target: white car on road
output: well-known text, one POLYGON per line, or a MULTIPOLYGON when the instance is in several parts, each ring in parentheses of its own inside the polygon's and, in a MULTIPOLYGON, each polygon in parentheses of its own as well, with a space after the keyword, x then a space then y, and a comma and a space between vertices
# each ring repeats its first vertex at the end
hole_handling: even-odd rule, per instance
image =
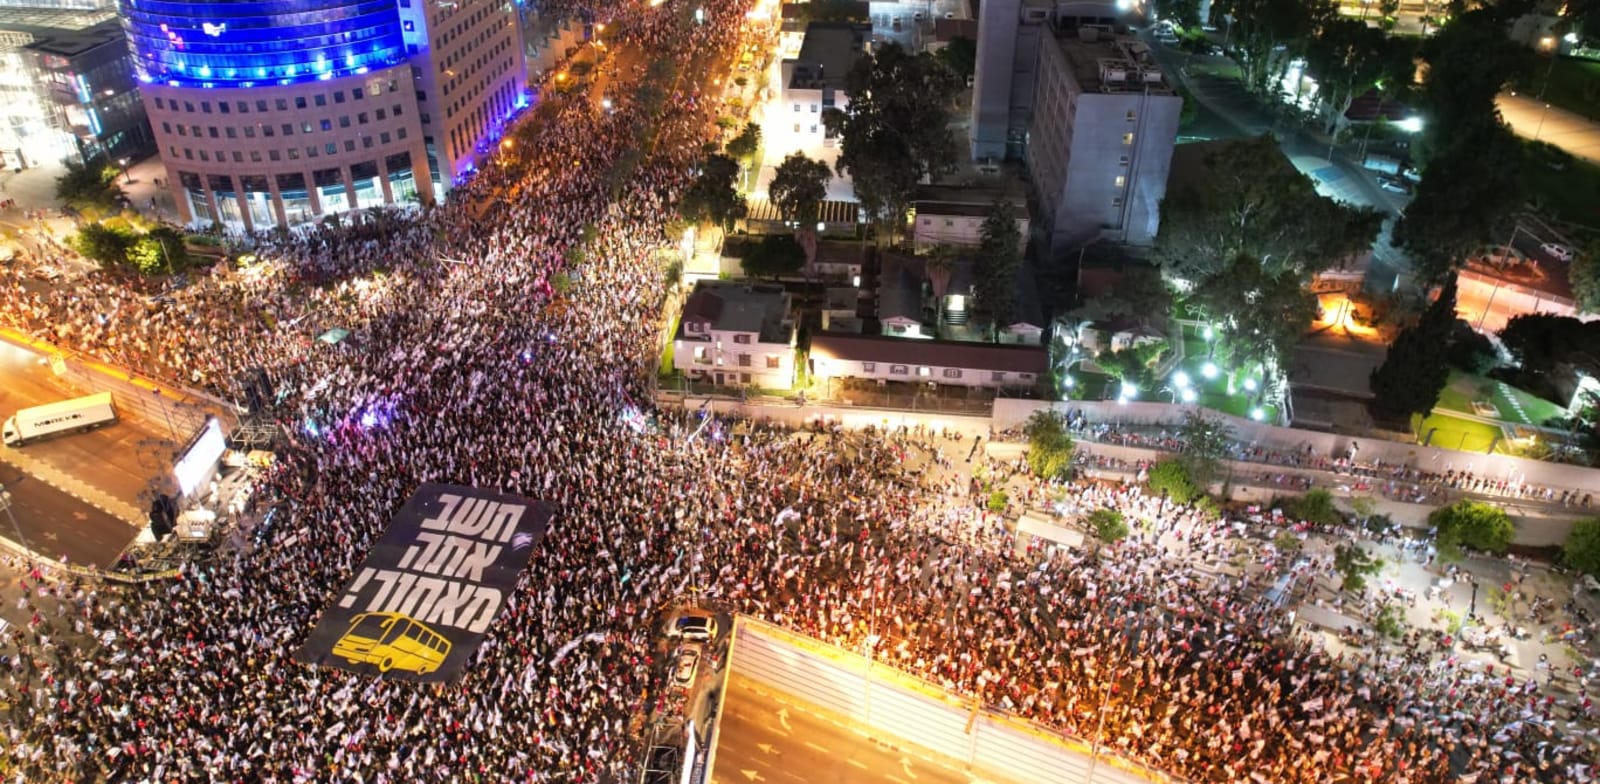
POLYGON ((1564 245, 1552 242, 1548 242, 1541 245, 1540 248, 1543 253, 1557 260, 1564 262, 1570 261, 1575 254, 1572 249, 1564 245))

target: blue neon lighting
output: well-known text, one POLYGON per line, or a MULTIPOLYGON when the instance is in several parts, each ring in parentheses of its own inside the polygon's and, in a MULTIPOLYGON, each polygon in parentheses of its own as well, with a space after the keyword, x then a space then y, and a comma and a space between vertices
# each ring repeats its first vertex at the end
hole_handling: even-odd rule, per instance
POLYGON ((407 57, 396 0, 122 0, 123 15, 141 80, 187 87, 242 87, 260 84, 283 84, 340 78, 400 64, 407 57))

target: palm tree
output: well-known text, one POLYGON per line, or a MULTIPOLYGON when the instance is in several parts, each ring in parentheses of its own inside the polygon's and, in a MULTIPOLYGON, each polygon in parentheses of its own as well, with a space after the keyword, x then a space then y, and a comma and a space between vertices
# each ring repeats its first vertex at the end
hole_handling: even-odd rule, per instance
POLYGON ((955 248, 948 244, 942 243, 934 246, 924 260, 925 274, 932 288, 936 301, 942 301, 946 294, 954 270, 957 252, 955 248))

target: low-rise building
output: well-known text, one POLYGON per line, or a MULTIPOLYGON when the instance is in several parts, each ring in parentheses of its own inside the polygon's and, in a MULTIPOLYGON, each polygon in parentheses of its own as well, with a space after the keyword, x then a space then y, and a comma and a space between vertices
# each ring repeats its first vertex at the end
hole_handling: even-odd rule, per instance
POLYGON ((1012 303, 1012 315, 1006 324, 993 325, 988 319, 976 317, 975 262, 969 258, 957 258, 943 269, 930 265, 930 256, 915 257, 883 252, 880 261, 877 315, 883 335, 902 338, 931 339, 986 343, 994 340, 1004 344, 1039 345, 1045 325, 1031 271, 1025 267, 1017 273, 1017 287, 1012 303))
POLYGON ((780 286, 704 280, 699 282, 683 306, 678 330, 675 336, 673 367, 692 379, 723 385, 753 385, 766 388, 787 389, 793 385, 796 329, 790 316, 791 296, 780 286))
POLYGON ((883 383, 907 383, 1000 389, 1021 389, 1034 387, 1046 375, 1049 360, 1047 348, 1035 346, 910 339, 884 336, 819 333, 810 340, 809 369, 812 378, 826 383, 829 379, 864 379, 883 383))
POLYGON ((1020 188, 1001 185, 968 187, 924 186, 917 188, 911 236, 917 253, 923 253, 940 244, 974 248, 981 243, 983 223, 997 203, 1008 204, 1016 222, 1021 242, 1026 246, 1030 225, 1026 200, 1020 188))
POLYGON ((822 114, 829 109, 844 110, 849 102, 845 89, 847 74, 858 60, 867 54, 872 33, 870 25, 851 22, 812 22, 806 27, 802 44, 797 56, 780 61, 782 101, 775 116, 769 116, 765 132, 786 149, 803 151, 815 158, 818 150, 836 146, 838 140, 828 133, 822 121, 822 114))

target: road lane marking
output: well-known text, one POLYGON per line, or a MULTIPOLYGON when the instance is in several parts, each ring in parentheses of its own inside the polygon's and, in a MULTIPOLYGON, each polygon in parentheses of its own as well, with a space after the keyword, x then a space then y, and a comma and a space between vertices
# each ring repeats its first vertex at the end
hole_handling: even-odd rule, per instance
POLYGON ((808 740, 804 745, 816 752, 824 754, 830 754, 831 752, 827 749, 808 740))
POLYGON ((846 760, 848 764, 861 770, 868 770, 868 766, 860 761, 853 759, 846 760))

